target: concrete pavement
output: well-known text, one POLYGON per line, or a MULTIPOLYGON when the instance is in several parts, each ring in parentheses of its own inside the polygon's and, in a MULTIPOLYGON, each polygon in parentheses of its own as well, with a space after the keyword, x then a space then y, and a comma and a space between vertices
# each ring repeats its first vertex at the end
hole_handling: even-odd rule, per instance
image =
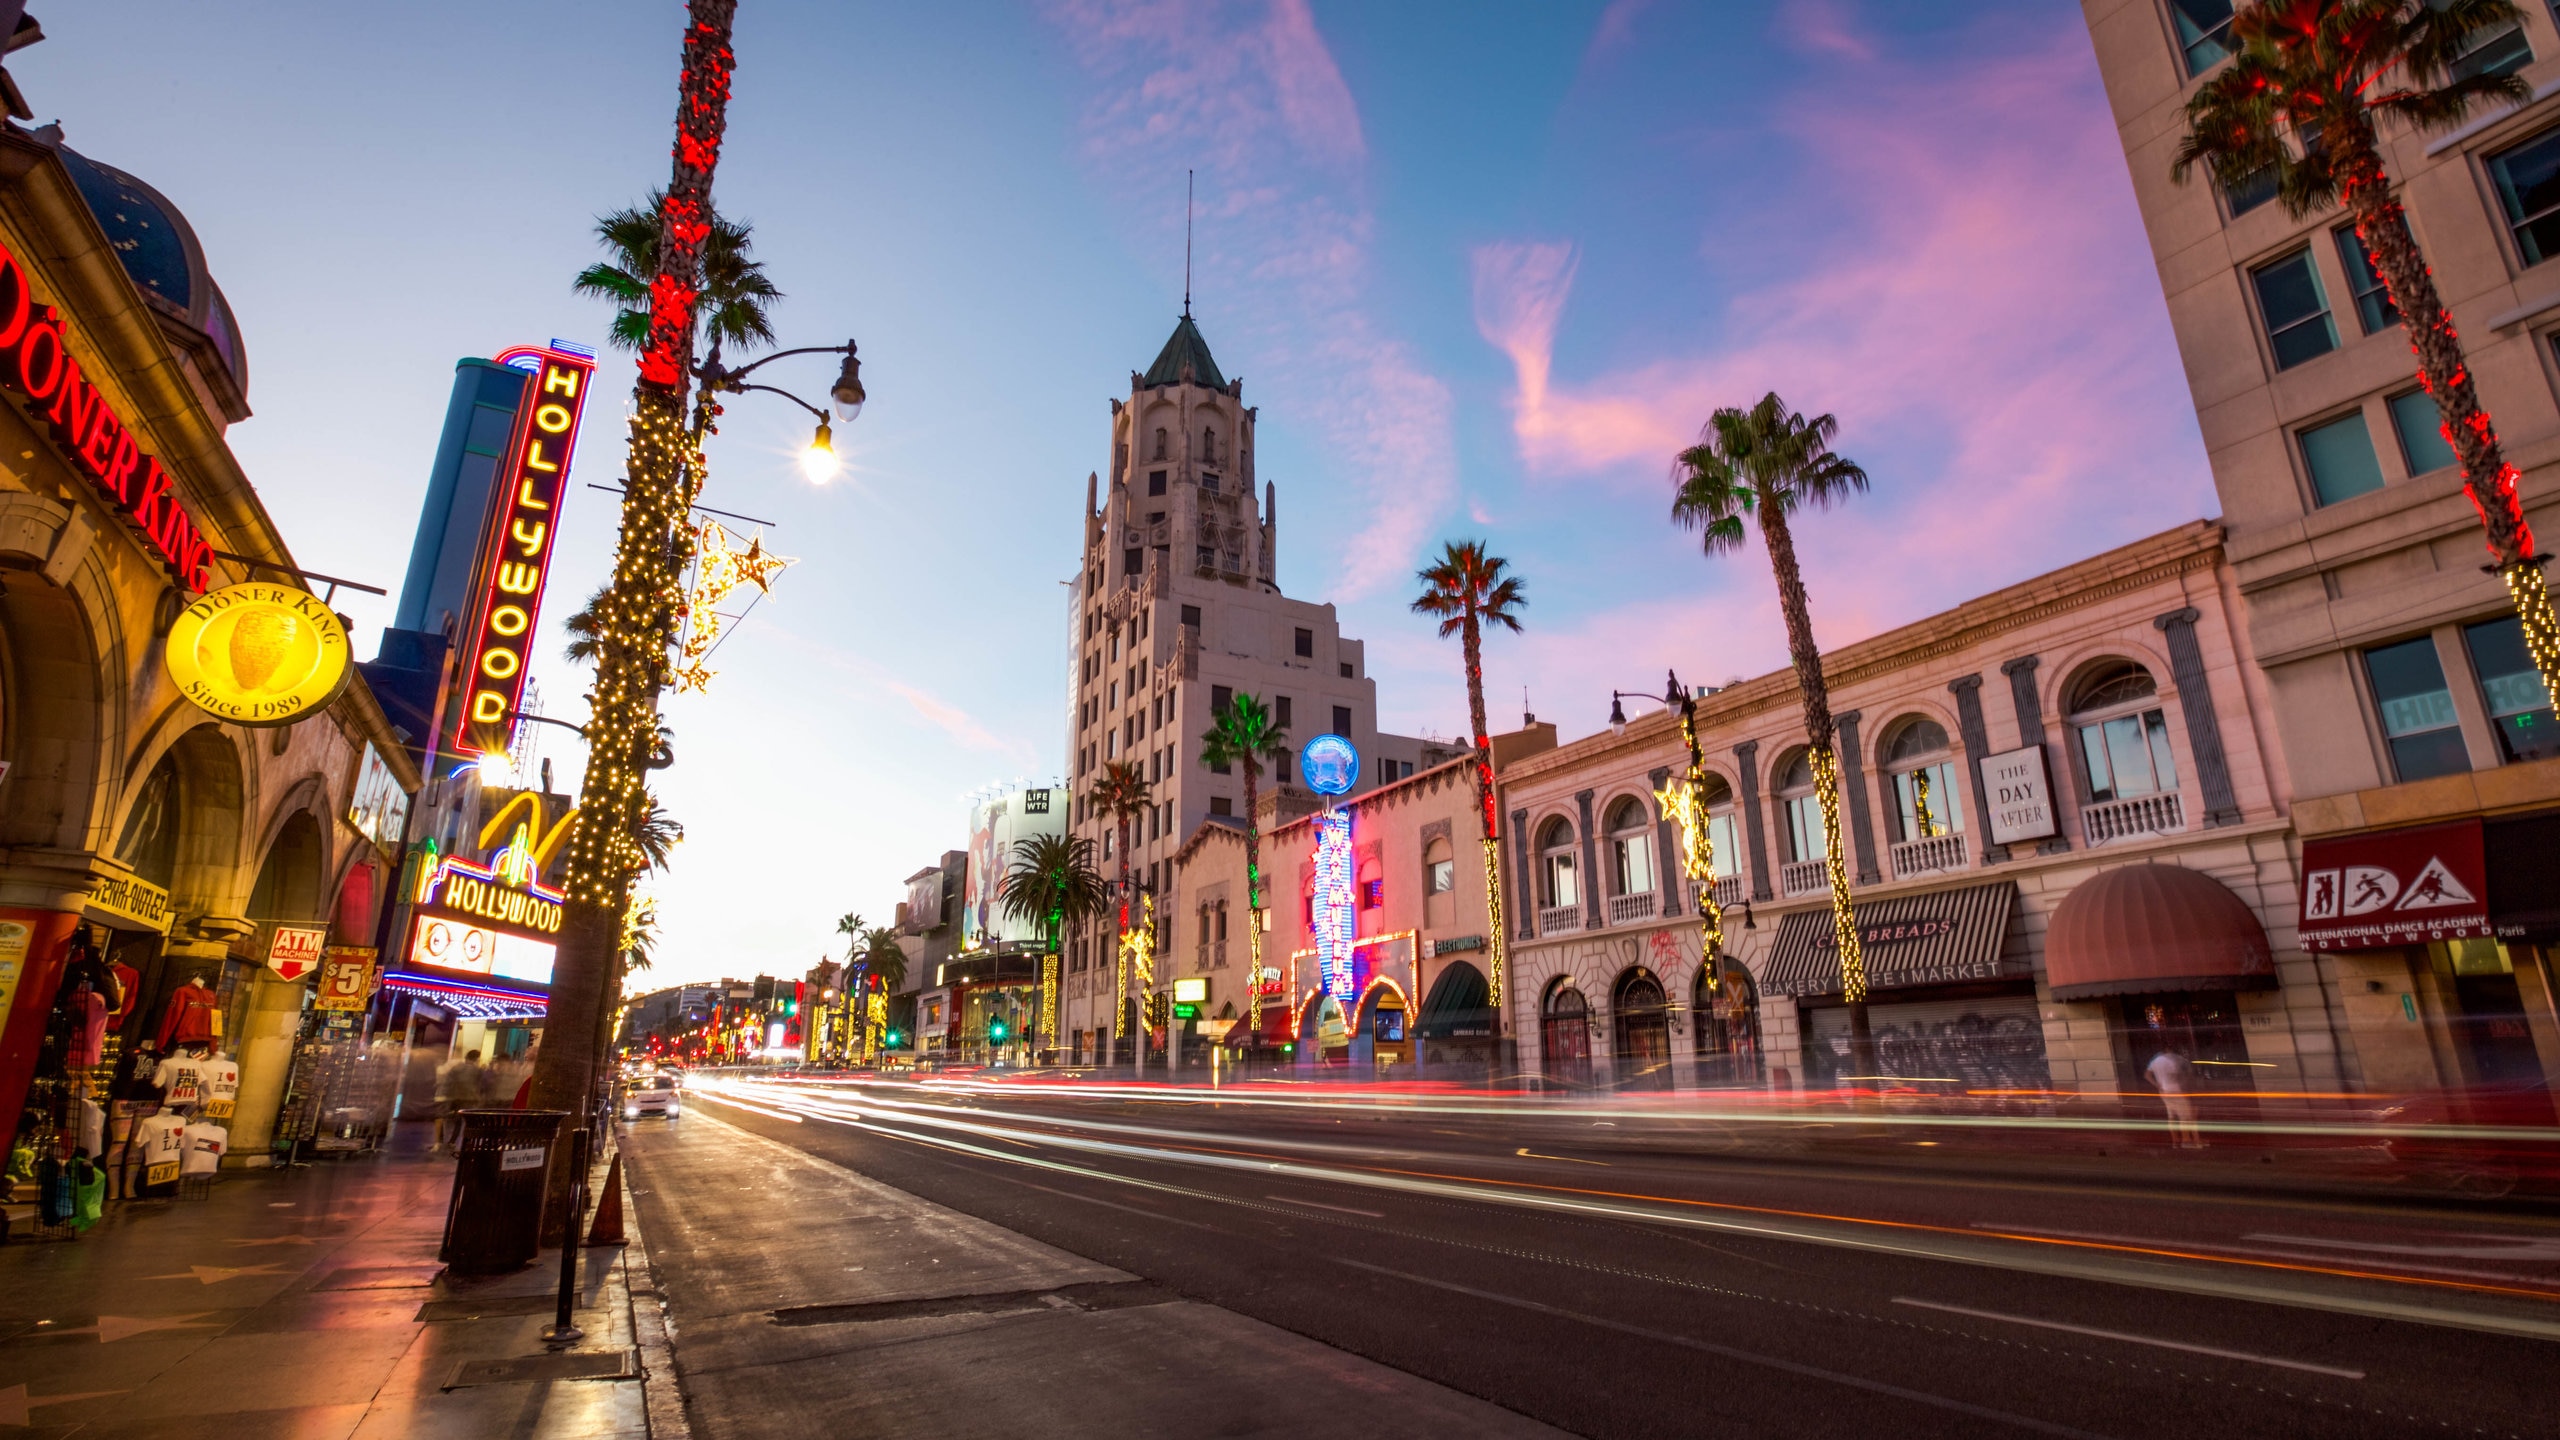
POLYGON ((940 1206, 696 1111, 676 1121, 626 1125, 623 1144, 657 1282, 663 1289, 687 1416, 702 1439, 954 1432, 1175 1436, 1308 1435, 1527 1437, 1562 1433, 1501 1408, 940 1206))

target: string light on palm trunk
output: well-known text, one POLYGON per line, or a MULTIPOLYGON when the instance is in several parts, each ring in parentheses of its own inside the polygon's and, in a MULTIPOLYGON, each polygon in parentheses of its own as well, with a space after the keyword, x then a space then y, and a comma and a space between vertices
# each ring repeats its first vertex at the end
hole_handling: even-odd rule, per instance
POLYGON ((1861 947, 1853 913, 1842 844, 1839 774, 1836 757, 1828 747, 1813 749, 1810 759, 1825 829, 1826 866, 1844 1000, 1853 1004, 1864 1001, 1868 988, 1861 947))

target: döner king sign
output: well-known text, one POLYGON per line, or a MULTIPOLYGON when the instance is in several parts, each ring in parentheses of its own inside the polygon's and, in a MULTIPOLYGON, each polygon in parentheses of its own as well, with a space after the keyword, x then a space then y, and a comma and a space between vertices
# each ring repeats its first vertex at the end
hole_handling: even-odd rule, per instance
POLYGON ((588 383, 593 372, 593 359, 548 348, 520 347, 497 356, 500 364, 534 363, 507 452, 495 480, 479 556, 475 610, 464 648, 464 691, 452 740, 455 748, 469 754, 508 751, 557 531, 557 512, 565 491, 588 383))
POLYGON ((175 480, 156 457, 141 450, 139 440, 69 350, 63 319, 53 307, 36 303, 29 273, 16 256, 0 243, 0 387, 17 393, 79 472, 130 521, 187 592, 203 592, 214 549, 177 496, 175 480))

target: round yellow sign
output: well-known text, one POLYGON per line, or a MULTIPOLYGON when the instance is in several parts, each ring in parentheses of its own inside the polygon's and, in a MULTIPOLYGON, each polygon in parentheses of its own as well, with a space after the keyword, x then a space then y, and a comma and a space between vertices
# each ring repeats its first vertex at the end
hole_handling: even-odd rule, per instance
POLYGON ((349 639, 342 621, 320 598, 290 586, 252 581, 209 592, 183 611, 168 634, 164 654, 168 670, 189 700, 221 720, 252 727, 286 726, 328 706, 343 690, 352 673, 349 639))

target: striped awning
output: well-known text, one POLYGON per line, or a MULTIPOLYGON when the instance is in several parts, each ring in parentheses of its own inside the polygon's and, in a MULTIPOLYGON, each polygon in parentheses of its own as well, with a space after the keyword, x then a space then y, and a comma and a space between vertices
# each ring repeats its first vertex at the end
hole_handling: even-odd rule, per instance
MULTIPOLYGON (((1857 903, 1854 910, 1869 987, 1883 989, 2029 976, 2031 968, 2002 969, 2002 953, 2016 885, 2005 881, 1857 903)), ((1795 997, 1837 994, 1842 988, 1833 911, 1824 907, 1785 916, 1760 980, 1764 992, 1795 997)))

